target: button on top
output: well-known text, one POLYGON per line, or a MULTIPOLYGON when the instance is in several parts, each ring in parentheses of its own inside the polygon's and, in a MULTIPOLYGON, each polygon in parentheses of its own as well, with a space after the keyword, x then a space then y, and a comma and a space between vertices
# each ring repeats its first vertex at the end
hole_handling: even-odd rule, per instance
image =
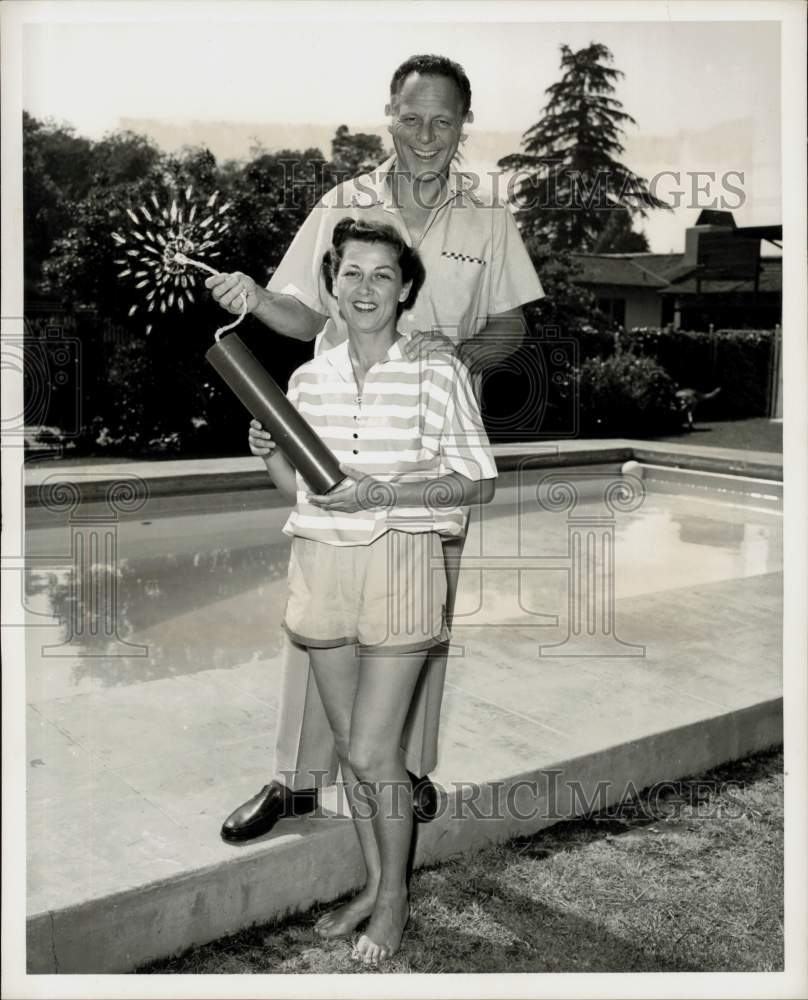
POLYGON ((354 455, 358 455, 359 453, 357 449, 353 449, 353 453, 354 455))
POLYGON ((353 435, 352 435, 354 439, 358 439, 358 435, 357 433, 353 433, 353 435))

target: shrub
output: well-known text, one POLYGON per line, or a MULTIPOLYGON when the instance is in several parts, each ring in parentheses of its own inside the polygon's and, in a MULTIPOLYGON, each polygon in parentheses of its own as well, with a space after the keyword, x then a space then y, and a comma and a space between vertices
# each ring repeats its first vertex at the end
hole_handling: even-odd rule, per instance
POLYGON ((722 393, 700 411, 701 418, 724 419, 765 416, 767 412, 769 370, 774 332, 769 330, 718 330, 714 332, 636 328, 621 336, 621 340, 627 349, 652 358, 663 366, 680 388, 692 388, 707 392, 718 386, 722 387, 722 393))
POLYGON ((580 411, 580 430, 583 435, 602 434, 638 436, 675 429, 680 421, 675 395, 676 385, 664 369, 652 359, 629 351, 606 358, 594 358, 584 361, 572 376, 577 383, 580 411))

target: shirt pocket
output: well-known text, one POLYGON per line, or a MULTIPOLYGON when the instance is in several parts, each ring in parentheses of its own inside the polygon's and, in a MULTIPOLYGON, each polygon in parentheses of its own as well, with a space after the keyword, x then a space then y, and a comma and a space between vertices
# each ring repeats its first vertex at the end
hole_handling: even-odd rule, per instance
POLYGON ((437 299, 440 303, 442 315, 446 317, 445 322, 460 328, 466 321, 476 318, 481 290, 489 264, 485 258, 462 253, 458 251, 444 250, 441 254, 435 278, 437 283, 437 299))

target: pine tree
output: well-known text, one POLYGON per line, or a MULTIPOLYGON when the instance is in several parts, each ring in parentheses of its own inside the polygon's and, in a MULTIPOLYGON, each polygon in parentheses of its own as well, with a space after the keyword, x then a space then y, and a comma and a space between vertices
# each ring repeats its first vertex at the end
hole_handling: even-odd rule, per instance
POLYGON ((646 235, 642 232, 633 231, 631 214, 624 208, 619 208, 604 214, 608 217, 606 224, 598 236, 592 249, 596 253, 627 253, 648 252, 650 248, 646 235))
POLYGON ((546 89, 549 99, 538 122, 522 134, 523 152, 511 154, 498 161, 501 169, 515 172, 514 195, 517 221, 529 246, 590 252, 608 226, 612 232, 621 229, 625 240, 625 218, 645 217, 649 208, 670 208, 651 193, 645 180, 615 158, 624 152, 621 138, 625 124, 637 124, 614 96, 614 82, 624 74, 608 65, 614 59, 606 45, 594 43, 574 53, 566 44, 561 46, 562 79, 546 89), (614 212, 623 218, 613 219, 614 212))

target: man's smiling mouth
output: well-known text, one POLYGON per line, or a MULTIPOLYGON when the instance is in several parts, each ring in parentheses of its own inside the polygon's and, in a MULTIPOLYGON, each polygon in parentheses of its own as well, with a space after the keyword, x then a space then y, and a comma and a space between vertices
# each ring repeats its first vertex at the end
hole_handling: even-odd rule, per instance
POLYGON ((417 158, 428 161, 433 159, 440 154, 440 150, 429 151, 427 150, 420 150, 413 147, 409 147, 417 158))

